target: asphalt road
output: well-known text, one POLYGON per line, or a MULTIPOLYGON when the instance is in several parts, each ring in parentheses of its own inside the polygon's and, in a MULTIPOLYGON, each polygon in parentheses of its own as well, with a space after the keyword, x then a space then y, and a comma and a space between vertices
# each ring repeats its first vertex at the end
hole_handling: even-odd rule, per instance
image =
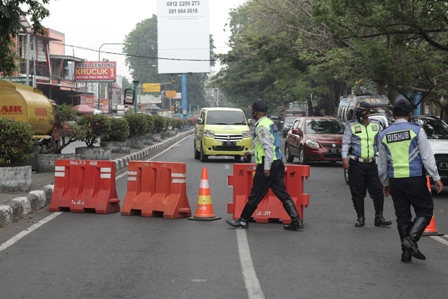
MULTIPOLYGON (((50 213, 46 208, 29 219, 10 224, 0 235, 0 298, 447 298, 446 279, 448 272, 448 241, 446 237, 423 237, 418 246, 428 259, 405 264, 400 262, 401 249, 395 224, 388 228, 378 228, 373 225, 373 204, 370 198, 366 199, 366 227, 354 228, 356 217, 351 201, 349 190, 344 180, 341 164, 317 163, 311 165, 311 175, 305 182, 305 192, 310 194, 310 204, 304 211, 305 228, 298 232, 284 231, 280 223, 259 224, 251 222, 249 230, 233 229, 223 221, 232 217, 227 212, 227 202, 232 201, 232 187, 227 186, 227 176, 233 172, 233 159, 211 158, 207 164, 193 159, 193 137, 190 136, 151 160, 158 161, 185 162, 187 166, 187 194, 191 209, 195 213, 202 168, 207 168, 214 212, 221 220, 207 222, 182 219, 166 219, 157 217, 123 216, 118 213, 103 215, 91 213, 50 213)), ((435 216, 438 232, 448 232, 448 191, 435 196, 435 216)), ((127 179, 125 174, 117 178, 118 197, 123 200, 127 191, 127 179)), ((393 208, 389 197, 385 205, 385 218, 395 221, 393 208)))

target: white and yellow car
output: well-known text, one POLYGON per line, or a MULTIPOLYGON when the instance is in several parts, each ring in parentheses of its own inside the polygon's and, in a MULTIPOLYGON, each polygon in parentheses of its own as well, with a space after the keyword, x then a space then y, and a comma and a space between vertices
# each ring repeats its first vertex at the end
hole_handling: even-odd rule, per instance
POLYGON ((236 161, 240 161, 245 152, 251 150, 252 144, 252 138, 249 126, 247 120, 243 111, 239 108, 217 107, 209 107, 201 109, 195 130, 194 147, 194 158, 199 159, 203 162, 207 161, 209 156, 233 156, 236 161))

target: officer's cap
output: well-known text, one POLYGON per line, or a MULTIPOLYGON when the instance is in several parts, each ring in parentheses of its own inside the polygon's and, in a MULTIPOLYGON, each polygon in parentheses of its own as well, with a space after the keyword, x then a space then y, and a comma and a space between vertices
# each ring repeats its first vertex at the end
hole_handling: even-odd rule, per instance
POLYGON ((411 106, 409 101, 406 99, 403 98, 396 101, 393 107, 395 108, 399 108, 411 111, 411 106))
POLYGON ((267 104, 260 100, 255 100, 254 104, 248 107, 251 108, 253 110, 260 112, 267 112, 268 109, 267 104))
POLYGON ((366 102, 358 102, 356 106, 355 107, 355 111, 359 112, 364 111, 370 111, 370 104, 366 102))

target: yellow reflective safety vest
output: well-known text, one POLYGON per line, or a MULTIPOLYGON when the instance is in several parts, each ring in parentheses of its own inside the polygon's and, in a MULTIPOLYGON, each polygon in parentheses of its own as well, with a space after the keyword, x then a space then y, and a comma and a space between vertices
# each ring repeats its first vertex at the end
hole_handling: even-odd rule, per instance
POLYGON ((377 155, 378 145, 378 140, 377 135, 380 131, 381 127, 380 123, 375 120, 369 119, 369 123, 365 126, 356 121, 349 123, 352 135, 350 143, 350 154, 359 157, 366 159, 373 158, 377 155))

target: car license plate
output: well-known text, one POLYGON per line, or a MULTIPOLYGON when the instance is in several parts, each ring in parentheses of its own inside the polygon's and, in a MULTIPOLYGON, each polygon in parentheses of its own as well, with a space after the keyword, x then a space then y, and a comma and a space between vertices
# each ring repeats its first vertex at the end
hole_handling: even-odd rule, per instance
POLYGON ((439 164, 439 168, 437 169, 442 170, 448 170, 448 162, 440 162, 439 164))
POLYGON ((223 144, 221 145, 226 146, 234 146, 237 144, 233 141, 223 141, 223 144))

